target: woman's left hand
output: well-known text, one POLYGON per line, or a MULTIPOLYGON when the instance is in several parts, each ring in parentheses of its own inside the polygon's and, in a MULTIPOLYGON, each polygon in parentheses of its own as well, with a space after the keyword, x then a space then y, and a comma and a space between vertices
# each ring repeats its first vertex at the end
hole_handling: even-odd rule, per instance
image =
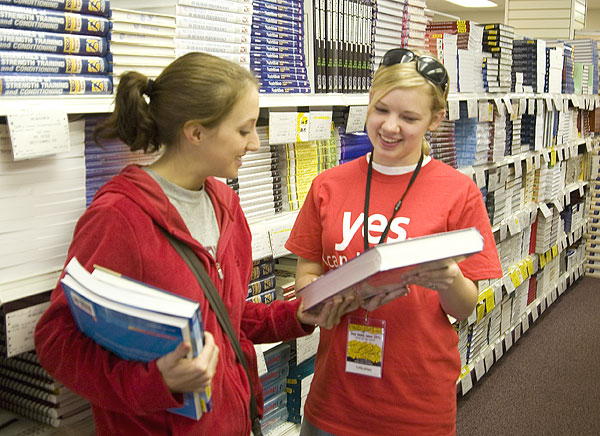
POLYGON ((297 311, 297 318, 301 323, 311 325, 309 324, 317 325, 326 329, 330 329, 337 325, 345 314, 353 311, 360 307, 360 300, 355 294, 353 290, 348 290, 346 292, 336 295, 317 307, 308 311, 304 311, 304 305, 302 302, 297 311))

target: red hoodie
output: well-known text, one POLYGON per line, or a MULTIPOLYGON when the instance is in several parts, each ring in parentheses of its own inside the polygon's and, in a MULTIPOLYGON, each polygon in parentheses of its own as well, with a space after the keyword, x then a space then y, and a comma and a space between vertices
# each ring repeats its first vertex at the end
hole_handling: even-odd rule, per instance
POLYGON ((143 363, 124 360, 102 348, 77 329, 60 284, 53 291, 50 305, 37 324, 35 332, 35 344, 40 363, 60 382, 92 403, 97 435, 137 434, 158 435, 249 435, 251 430, 249 412, 250 391, 246 375, 195 277, 161 232, 160 226, 192 247, 204 264, 224 302, 249 364, 259 408, 262 412, 262 390, 258 381, 256 359, 253 343, 274 342, 308 334, 295 316, 299 302, 275 302, 268 305, 245 302, 252 265, 251 234, 235 193, 221 182, 208 178, 204 186, 213 203, 221 235, 218 243, 216 260, 192 237, 179 214, 158 185, 146 172, 136 166, 129 166, 99 190, 90 206, 78 221, 67 258, 67 263, 74 255, 90 271, 97 264, 150 284, 196 300, 200 303, 205 329, 213 334, 220 351, 217 371, 212 383, 213 410, 196 421, 166 411, 181 404, 181 396, 169 392, 154 362, 143 363), (218 271, 219 266, 223 274, 222 280, 218 271))

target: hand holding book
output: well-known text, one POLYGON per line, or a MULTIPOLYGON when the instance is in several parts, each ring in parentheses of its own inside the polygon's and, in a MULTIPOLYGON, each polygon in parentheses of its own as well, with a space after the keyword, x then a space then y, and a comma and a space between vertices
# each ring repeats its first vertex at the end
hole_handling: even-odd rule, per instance
POLYGON ((452 278, 460 273, 457 263, 471 255, 480 252, 483 248, 483 237, 475 227, 412 238, 402 241, 377 245, 338 267, 329 271, 297 291, 297 296, 303 300, 305 310, 309 311, 336 295, 344 295, 348 292, 359 294, 363 303, 367 304, 370 310, 403 294, 402 288, 409 284, 416 284, 429 287, 438 280, 441 287, 448 288, 453 282, 452 278), (366 301, 378 294, 385 294, 370 302, 366 301))
POLYGON ((157 359, 156 363, 166 385, 172 393, 199 392, 205 392, 210 387, 212 379, 216 371, 216 367, 218 362, 219 350, 214 341, 212 334, 206 331, 204 333, 204 345, 202 351, 193 359, 187 358, 192 348, 190 342, 181 342, 175 350, 157 359))
POLYGON ((297 313, 297 317, 300 322, 304 324, 313 324, 326 329, 331 329, 340 322, 342 316, 357 309, 361 304, 360 296, 351 290, 349 290, 334 296, 322 304, 315 307, 308 311, 304 311, 304 302, 299 307, 297 313))

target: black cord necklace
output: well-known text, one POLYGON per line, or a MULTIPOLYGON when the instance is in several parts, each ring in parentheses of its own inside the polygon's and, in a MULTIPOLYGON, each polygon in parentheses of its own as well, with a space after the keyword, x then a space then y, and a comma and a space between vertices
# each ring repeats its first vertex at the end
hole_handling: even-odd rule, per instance
MULTIPOLYGON (((424 155, 422 151, 416 167, 405 191, 395 206, 392 215, 388 221, 379 241, 378 244, 384 242, 390 229, 392 221, 400 209, 404 199, 415 180, 422 166, 424 155)), ((365 252, 369 248, 368 235, 368 225, 370 193, 372 173, 373 157, 374 152, 372 152, 369 159, 364 206, 364 248, 365 252)))

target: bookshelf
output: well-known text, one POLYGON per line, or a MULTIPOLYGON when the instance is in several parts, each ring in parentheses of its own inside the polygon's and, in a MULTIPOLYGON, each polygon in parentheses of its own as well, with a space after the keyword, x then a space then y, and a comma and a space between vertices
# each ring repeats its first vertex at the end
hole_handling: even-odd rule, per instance
MULTIPOLYGON (((541 296, 531 303, 523 315, 514 321, 505 333, 496 341, 491 350, 487 350, 476 357, 457 385, 460 392, 464 392, 470 383, 481 378, 485 372, 485 367, 493 364, 495 352, 497 361, 502 355, 502 349, 508 350, 540 315, 549 306, 565 291, 566 287, 582 274, 583 267, 575 266, 560 277, 546 295, 541 296)), ((35 110, 40 111, 63 111, 68 114, 100 114, 112 112, 114 95, 99 96, 23 97, 0 97, 0 117, 19 111, 35 110)), ((484 93, 452 93, 449 97, 449 105, 457 105, 462 101, 488 101, 492 104, 508 106, 522 100, 542 100, 557 109, 568 102, 579 108, 589 108, 600 107, 600 95, 509 93, 488 94, 484 93)), ((297 107, 332 107, 363 106, 368 104, 369 94, 261 94, 259 107, 267 109, 292 110, 297 107)), ((260 253, 256 258, 268 253, 278 257, 286 254, 283 244, 293 224, 297 211, 278 214, 274 217, 250 223, 253 234, 253 251, 260 253), (272 245, 274 234, 279 244, 272 245)), ((538 160, 546 164, 550 159, 547 150, 525 152, 511 156, 505 156, 498 160, 481 165, 457 168, 462 172, 475 178, 503 167, 513 167, 529 160, 538 160)), ((51 287, 59 276, 57 271, 23 284, 18 289, 8 285, 0 285, 0 304, 4 297, 24 296, 35 292, 36 288, 51 287)), ((512 223, 525 221, 525 215, 532 218, 541 207, 533 203, 529 208, 507 217, 500 223, 492 227, 500 242, 518 233, 519 229, 510 228, 512 223)), ((585 144, 586 151, 597 150, 598 144, 587 138, 580 139, 555 146, 560 160, 568 159, 572 152, 579 153, 585 144)), ((558 38, 557 28, 549 20, 556 24, 559 17, 554 14, 534 22, 530 18, 524 17, 523 26, 533 25, 541 31, 550 32, 549 37, 558 38)), ((584 223, 575 227, 571 233, 562 236, 556 254, 550 253, 553 259, 557 258, 567 245, 584 237, 586 227, 584 223)), ((583 193, 589 189, 586 181, 567 185, 556 197, 557 204, 563 205, 570 194, 576 191, 583 193)), ((285 422, 266 436, 298 435, 299 425, 285 422)), ((520 1, 511 1, 511 19, 521 18, 516 10, 532 2, 520 1)), ((508 284, 511 278, 508 274, 500 281, 500 293, 512 294, 515 290, 508 284)), ((118 5, 132 7, 137 1, 121 0, 118 5)), ((533 256, 535 272, 540 268, 538 256, 533 256)), ((309 76, 312 72, 312 55, 308 55, 309 76)), ((312 42, 309 37, 306 47, 312 54, 312 42)), ((154 0, 145 4, 162 7, 154 0)), ((577 31, 577 36, 589 37, 582 32, 577 31)), ((524 260, 516 259, 515 266, 524 260)), ((313 12, 307 7, 308 17, 313 12)), ((566 0, 554 3, 567 4, 566 0)), ((263 352, 271 348, 263 346, 263 352)), ((581 5, 583 0, 574 0, 581 5)), ((567 21, 560 21, 561 27, 567 21)))

